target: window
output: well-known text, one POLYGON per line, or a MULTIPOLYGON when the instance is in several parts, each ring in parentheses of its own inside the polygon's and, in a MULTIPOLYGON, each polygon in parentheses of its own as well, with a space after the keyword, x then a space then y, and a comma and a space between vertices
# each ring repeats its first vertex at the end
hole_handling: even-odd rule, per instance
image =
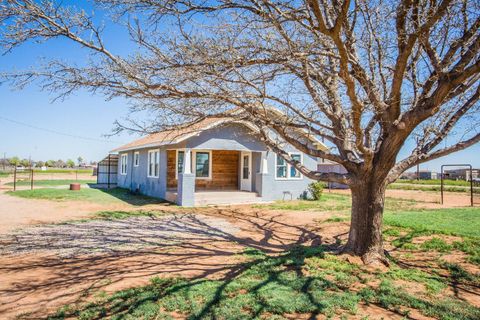
POLYGON ((139 166, 139 152, 135 152, 134 155, 134 166, 137 167, 139 166))
POLYGON ((148 172, 147 176, 150 177, 155 177, 155 178, 159 177, 159 150, 150 150, 148 153, 148 172))
POLYGON ((177 172, 176 174, 178 179, 178 174, 182 173, 183 172, 184 154, 185 154, 184 151, 180 150, 177 150, 177 172))
POLYGON ((281 157, 277 155, 276 158, 276 177, 279 178, 287 178, 287 162, 281 157))
POLYGON ((196 153, 195 151, 195 170, 196 178, 210 178, 211 169, 210 165, 211 165, 210 159, 211 153, 207 151, 203 152, 201 152, 197 151, 196 153))
MULTIPOLYGON (((289 164, 280 156, 276 155, 276 179, 300 179, 302 178, 302 174, 294 167, 289 164)), ((303 162, 302 155, 301 153, 290 153, 291 158, 301 163, 303 162)))
MULTIPOLYGON (((301 173, 292 166, 290 166, 290 178, 301 178, 301 173)), ((301 163, 302 163, 302 158, 301 154, 292 154, 294 153, 290 154, 293 160, 297 161, 301 163)))
POLYGON ((245 155, 243 156, 242 173, 242 179, 249 179, 249 163, 250 157, 249 155, 245 155))
POLYGON ((122 175, 126 175, 127 173, 127 163, 128 155, 126 154, 122 154, 121 157, 121 173, 122 175))

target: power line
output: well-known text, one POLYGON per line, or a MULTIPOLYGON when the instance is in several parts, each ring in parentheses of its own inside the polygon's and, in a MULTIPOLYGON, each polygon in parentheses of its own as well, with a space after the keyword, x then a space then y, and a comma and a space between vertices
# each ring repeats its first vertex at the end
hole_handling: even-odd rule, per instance
POLYGON ((10 122, 19 125, 42 131, 73 138, 99 142, 119 143, 125 143, 123 142, 109 140, 90 137, 80 136, 54 130, 46 128, 36 126, 26 123, 11 119, 0 116, 0 120, 2 120, 10 122))

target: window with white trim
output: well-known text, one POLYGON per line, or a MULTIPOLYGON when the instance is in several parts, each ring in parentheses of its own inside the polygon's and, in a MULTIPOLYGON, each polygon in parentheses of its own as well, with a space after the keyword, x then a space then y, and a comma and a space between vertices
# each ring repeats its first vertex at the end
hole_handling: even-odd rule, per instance
POLYGON ((196 151, 195 154, 195 174, 197 179, 210 179, 211 177, 211 151, 196 151))
MULTIPOLYGON (((281 156, 277 155, 276 156, 276 160, 275 165, 276 163, 275 171, 276 175, 276 179, 302 179, 302 174, 293 166, 287 163, 281 156)), ((303 163, 303 157, 301 153, 290 153, 291 158, 301 163, 303 163)))
POLYGON ((178 174, 182 173, 183 172, 183 168, 184 158, 185 152, 182 150, 177 150, 177 169, 176 176, 178 180, 178 174))
POLYGON ((120 165, 121 169, 121 173, 122 175, 126 175, 127 173, 127 167, 128 155, 126 154, 122 154, 121 157, 120 165))
POLYGON ((134 152, 134 166, 137 167, 139 166, 139 152, 134 152))
MULTIPOLYGON (((295 167, 290 165, 290 167, 289 178, 296 179, 302 178, 301 177, 301 173, 295 167)), ((299 162, 300 163, 302 163, 302 155, 299 153, 291 153, 290 155, 292 159, 299 162)))
POLYGON ((276 178, 281 178, 286 179, 287 177, 287 172, 288 166, 286 160, 281 157, 277 155, 276 158, 276 178))
POLYGON ((157 148, 156 150, 152 150, 148 151, 148 171, 147 176, 149 177, 158 178, 159 176, 159 151, 157 148))

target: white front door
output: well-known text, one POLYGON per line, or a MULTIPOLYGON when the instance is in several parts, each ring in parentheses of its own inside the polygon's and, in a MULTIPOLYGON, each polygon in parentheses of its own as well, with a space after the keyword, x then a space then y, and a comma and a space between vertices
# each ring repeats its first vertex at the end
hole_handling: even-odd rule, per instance
POLYGON ((251 173, 252 161, 251 152, 241 152, 241 171, 240 169, 241 190, 246 191, 252 191, 252 171, 251 173))

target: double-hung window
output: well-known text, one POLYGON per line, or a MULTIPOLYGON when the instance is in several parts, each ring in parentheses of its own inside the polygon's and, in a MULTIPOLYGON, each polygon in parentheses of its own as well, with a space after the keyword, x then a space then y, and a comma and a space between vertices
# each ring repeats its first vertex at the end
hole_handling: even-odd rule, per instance
POLYGON ((139 152, 134 152, 134 166, 137 167, 139 166, 139 152))
POLYGON ((286 179, 287 177, 288 166, 286 161, 281 157, 277 155, 276 158, 276 178, 283 179, 281 178, 286 179))
MULTIPOLYGON (((302 174, 293 166, 287 163, 281 156, 277 155, 276 156, 276 168, 275 166, 276 179, 300 179, 302 178, 302 174)), ((303 162, 303 158, 301 153, 290 153, 290 156, 292 159, 301 163, 303 162)))
POLYGON ((159 176, 159 151, 158 149, 156 150, 152 150, 148 151, 148 172, 147 176, 149 177, 158 178, 159 176))
MULTIPOLYGON (((291 166, 290 167, 290 178, 298 179, 301 178, 301 173, 295 167, 291 166)), ((295 153, 290 154, 290 155, 292 159, 299 162, 300 163, 302 163, 302 155, 298 153, 294 154, 295 153)))
POLYGON ((196 178, 200 178, 207 179, 211 178, 211 152, 207 151, 196 151, 195 154, 195 172, 196 178))
POLYGON ((120 165, 121 169, 121 173, 122 175, 126 175, 127 173, 127 167, 128 155, 126 154, 122 154, 121 157, 120 165))
POLYGON ((184 158, 185 152, 182 150, 177 150, 177 170, 176 175, 178 179, 178 174, 181 174, 183 171, 184 158))

